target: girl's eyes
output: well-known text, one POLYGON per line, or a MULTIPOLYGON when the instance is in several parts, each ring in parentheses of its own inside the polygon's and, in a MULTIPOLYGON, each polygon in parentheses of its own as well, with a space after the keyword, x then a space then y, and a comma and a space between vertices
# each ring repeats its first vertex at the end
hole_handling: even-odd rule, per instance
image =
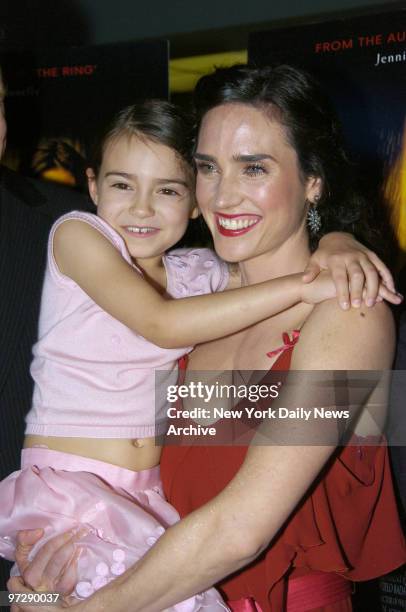
POLYGON ((262 175, 267 173, 265 166, 255 163, 256 164, 251 164, 245 168, 244 172, 249 176, 253 177, 262 175))
MULTIPOLYGON (((159 188, 158 193, 162 194, 162 195, 175 197, 176 196, 181 196, 181 193, 180 193, 174 189, 167 187, 163 187, 159 188)), ((131 191, 134 189, 133 188, 130 184, 122 182, 116 182, 111 184, 111 188, 126 191, 131 191)))
POLYGON ((121 190, 130 190, 131 188, 132 187, 128 184, 123 182, 117 182, 110 185, 114 188, 121 190))
POLYGON ((175 190, 170 188, 161 188, 159 191, 161 194, 169 196, 180 196, 181 194, 175 190))

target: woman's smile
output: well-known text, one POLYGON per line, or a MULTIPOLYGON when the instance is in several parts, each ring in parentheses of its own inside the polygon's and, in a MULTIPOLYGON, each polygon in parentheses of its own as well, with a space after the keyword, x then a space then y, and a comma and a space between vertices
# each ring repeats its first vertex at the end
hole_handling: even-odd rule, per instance
POLYGON ((236 237, 246 233, 254 229, 254 228, 261 220, 261 216, 250 214, 233 214, 215 213, 218 231, 221 235, 231 237, 236 237))

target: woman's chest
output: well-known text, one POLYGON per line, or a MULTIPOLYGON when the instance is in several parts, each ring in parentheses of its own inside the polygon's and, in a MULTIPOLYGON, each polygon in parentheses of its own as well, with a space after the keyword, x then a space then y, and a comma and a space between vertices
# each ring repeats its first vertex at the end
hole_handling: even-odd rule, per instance
POLYGON ((196 370, 268 370, 278 357, 286 344, 294 340, 292 333, 294 329, 300 329, 303 323, 303 317, 301 312, 290 309, 290 311, 276 316, 231 336, 224 338, 196 347, 189 357, 188 365, 189 369, 196 370))

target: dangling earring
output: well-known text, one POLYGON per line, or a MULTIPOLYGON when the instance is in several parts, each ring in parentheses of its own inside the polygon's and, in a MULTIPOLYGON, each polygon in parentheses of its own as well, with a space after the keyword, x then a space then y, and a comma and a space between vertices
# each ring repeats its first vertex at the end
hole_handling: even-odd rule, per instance
POLYGON ((309 208, 307 214, 307 224, 311 234, 315 235, 320 231, 322 223, 320 214, 318 211, 316 206, 320 198, 320 195, 316 195, 314 198, 314 202, 309 202, 309 208))

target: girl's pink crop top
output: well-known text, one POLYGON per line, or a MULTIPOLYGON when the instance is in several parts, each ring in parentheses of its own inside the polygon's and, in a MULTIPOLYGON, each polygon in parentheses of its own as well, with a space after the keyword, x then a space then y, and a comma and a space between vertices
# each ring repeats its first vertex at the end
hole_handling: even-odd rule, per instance
MULTIPOLYGON (((90 213, 72 212, 60 218, 51 229, 48 247, 48 257, 43 289, 39 325, 39 338, 33 349, 31 372, 35 384, 32 407, 26 418, 26 433, 49 436, 105 438, 137 438, 158 435, 166 430, 166 393, 155 392, 155 370, 166 370, 167 384, 177 384, 177 360, 194 347, 167 349, 158 347, 132 331, 105 312, 71 279, 60 272, 53 257, 53 239, 56 228, 67 219, 78 219, 95 227, 116 247, 127 262, 132 263, 124 241, 119 234, 100 218, 90 213)), ((178 298, 224 290, 228 280, 228 266, 209 249, 179 249, 169 253, 164 259, 167 276, 167 291, 173 298, 178 298)), ((134 274, 141 273, 134 265, 134 274)))

